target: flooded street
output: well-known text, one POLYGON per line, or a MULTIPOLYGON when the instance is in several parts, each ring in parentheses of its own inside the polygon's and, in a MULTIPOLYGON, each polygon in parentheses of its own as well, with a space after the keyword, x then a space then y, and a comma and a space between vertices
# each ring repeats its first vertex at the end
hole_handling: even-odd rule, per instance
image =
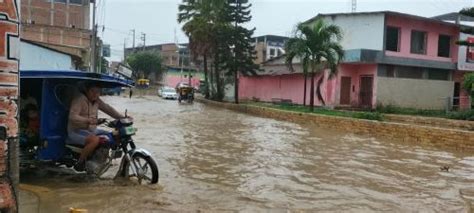
POLYGON ((156 97, 149 96, 141 98, 104 97, 105 101, 123 111, 127 108, 130 115, 134 117, 138 132, 135 138, 138 147, 149 150, 158 164, 160 175, 159 186, 142 186, 130 181, 113 181, 113 173, 100 180, 88 180, 80 177, 56 174, 28 175, 22 177, 22 183, 45 187, 41 208, 43 212, 65 212, 71 207, 85 208, 92 212, 117 212, 192 211, 200 210, 205 212, 238 211, 256 212, 272 210, 281 211, 341 211, 360 212, 381 211, 412 212, 416 211, 433 212, 469 211, 474 191, 474 158, 468 153, 459 153, 432 148, 381 140, 291 123, 256 117, 197 103, 190 105, 180 105, 175 101, 166 101, 156 97), (439 170, 441 166, 450 166, 449 172, 439 170))

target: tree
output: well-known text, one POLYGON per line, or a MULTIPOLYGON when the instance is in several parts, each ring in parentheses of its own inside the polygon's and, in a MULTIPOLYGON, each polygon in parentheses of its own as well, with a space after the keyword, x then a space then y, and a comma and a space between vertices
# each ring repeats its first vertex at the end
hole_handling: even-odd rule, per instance
POLYGON ((203 58, 204 69, 206 81, 210 78, 211 98, 215 100, 222 100, 224 96, 224 85, 223 74, 233 77, 235 84, 235 94, 236 102, 238 102, 238 74, 248 75, 255 73, 258 68, 253 62, 255 56, 254 47, 251 45, 252 41, 253 30, 249 30, 241 26, 241 25, 251 20, 250 11, 251 4, 246 0, 184 0, 179 6, 178 23, 184 23, 182 29, 189 38, 191 52, 195 58, 199 56, 203 58), (210 70, 208 70, 208 59, 212 61, 210 70))
MULTIPOLYGON (((466 73, 464 76, 463 88, 470 94, 472 100, 470 101, 474 101, 474 87, 473 89, 474 81, 474 74, 470 73, 466 73)), ((471 17, 474 17, 474 7, 470 7, 472 8, 465 8, 460 11, 460 14, 471 17)), ((462 26, 461 28, 461 32, 468 34, 474 34, 474 28, 472 27, 468 27, 462 26)), ((465 40, 463 41, 457 41, 456 43, 463 46, 467 46, 471 47, 474 46, 474 43, 471 43, 465 40)))
POLYGON ((138 52, 131 55, 127 58, 127 62, 130 67, 132 68, 133 72, 133 76, 135 79, 140 78, 147 78, 153 73, 160 77, 162 76, 164 70, 162 66, 162 60, 160 54, 159 54, 155 52, 143 51, 145 52, 138 52))
POLYGON ((231 32, 228 38, 228 45, 231 49, 231 57, 226 62, 227 74, 233 76, 234 84, 234 93, 235 103, 239 103, 239 81, 238 76, 239 74, 246 75, 255 75, 259 68, 254 62, 256 52, 252 44, 253 40, 252 38, 255 28, 250 30, 243 27, 241 25, 250 21, 252 17, 250 9, 252 5, 248 3, 248 0, 229 0, 230 18, 234 24, 230 31, 231 32))
POLYGON ((337 68, 344 55, 344 51, 339 43, 342 38, 342 34, 340 28, 334 25, 327 25, 322 19, 318 19, 313 25, 299 24, 293 38, 290 38, 286 46, 287 55, 285 60, 291 71, 293 68, 293 61, 296 57, 300 59, 303 70, 304 73, 308 73, 311 79, 310 96, 310 110, 314 111, 314 83, 316 74, 322 74, 318 81, 317 92, 318 99, 324 106, 325 104, 324 98, 322 96, 320 88, 324 80, 324 70, 328 69, 330 78, 337 74, 337 68))
POLYGON ((474 100, 474 73, 468 73, 470 74, 465 74, 464 77, 463 87, 470 95, 473 100, 474 100))
POLYGON ((206 83, 210 85, 207 88, 206 97, 209 97, 211 91, 213 87, 213 79, 218 71, 214 69, 214 76, 213 73, 209 72, 208 65, 208 58, 210 57, 214 60, 215 51, 217 47, 216 43, 218 29, 225 20, 226 13, 226 2, 221 0, 183 0, 183 3, 178 6, 179 11, 178 16, 178 23, 184 23, 182 28, 184 32, 189 38, 190 48, 194 61, 199 57, 203 57, 203 62, 205 78, 206 83), (211 81, 209 81, 209 75, 211 75, 211 81))

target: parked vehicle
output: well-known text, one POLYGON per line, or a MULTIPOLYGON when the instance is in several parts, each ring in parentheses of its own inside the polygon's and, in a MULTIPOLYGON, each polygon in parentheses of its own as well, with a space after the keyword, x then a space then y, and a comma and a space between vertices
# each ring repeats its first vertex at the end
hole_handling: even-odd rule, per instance
MULTIPOLYGON (((88 73, 76 71, 20 71, 20 78, 21 84, 26 85, 31 89, 30 94, 23 93, 19 96, 24 100, 26 95, 37 100, 39 113, 38 134, 34 137, 20 133, 20 169, 43 168, 51 168, 63 170, 63 166, 70 168, 77 163, 79 155, 83 147, 75 145, 66 145, 67 133, 68 112, 72 99, 80 90, 81 85, 86 82, 94 81, 104 88, 129 87, 131 82, 113 77, 94 73, 88 73)), ((126 117, 121 119, 108 122, 102 120, 112 131, 102 136, 101 144, 86 161, 86 170, 87 174, 99 177, 109 169, 113 159, 122 159, 117 176, 135 176, 140 183, 156 184, 159 178, 158 166, 149 152, 143 149, 137 148, 133 137, 137 129, 133 127, 133 121, 126 117)), ((27 121, 21 120, 19 125, 24 127, 27 121)), ((24 113, 22 108, 19 113, 24 113)))
POLYGON ((172 99, 174 100, 178 98, 178 94, 177 94, 175 89, 174 88, 166 87, 161 90, 161 97, 165 99, 172 99))

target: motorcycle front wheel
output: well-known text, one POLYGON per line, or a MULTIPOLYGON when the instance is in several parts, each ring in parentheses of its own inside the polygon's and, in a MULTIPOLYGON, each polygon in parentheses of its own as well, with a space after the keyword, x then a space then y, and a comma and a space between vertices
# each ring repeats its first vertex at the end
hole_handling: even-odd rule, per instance
POLYGON ((132 166, 135 172, 130 173, 136 176, 140 184, 154 184, 158 183, 159 179, 159 174, 158 167, 156 163, 151 157, 147 156, 144 155, 140 153, 137 153, 131 157, 131 161, 134 162, 124 167, 127 168, 132 169, 132 166))

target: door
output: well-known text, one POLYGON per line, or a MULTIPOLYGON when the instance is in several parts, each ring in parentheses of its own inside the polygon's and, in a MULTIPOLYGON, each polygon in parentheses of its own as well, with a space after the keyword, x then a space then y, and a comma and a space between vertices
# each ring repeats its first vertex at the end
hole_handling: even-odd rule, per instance
POLYGON ((455 82, 454 88, 453 101, 453 108, 455 109, 459 109, 460 101, 460 88, 461 86, 459 82, 455 82))
POLYGON ((340 105, 350 105, 350 101, 351 85, 351 77, 342 77, 341 80, 340 97, 340 105))
POLYGON ((360 81, 360 100, 359 102, 362 107, 372 107, 373 87, 373 76, 361 76, 360 81))

